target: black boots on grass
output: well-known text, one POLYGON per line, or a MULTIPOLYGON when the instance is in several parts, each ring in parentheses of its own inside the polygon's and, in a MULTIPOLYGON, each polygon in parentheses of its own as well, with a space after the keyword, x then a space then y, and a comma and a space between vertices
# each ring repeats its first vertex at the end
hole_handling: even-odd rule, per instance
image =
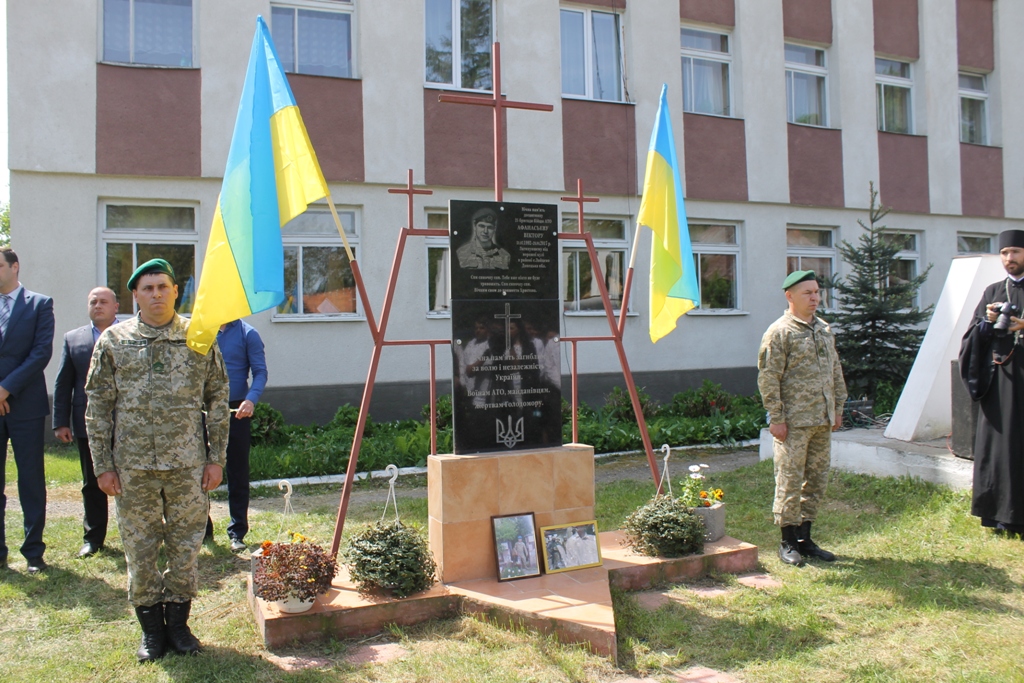
POLYGON ((149 662, 163 657, 168 647, 180 653, 194 655, 201 651, 200 642, 192 633, 187 623, 190 615, 191 601, 180 603, 160 603, 150 606, 140 606, 135 608, 136 615, 142 628, 142 641, 136 654, 139 662, 149 662))
POLYGON ((833 562, 837 559, 834 554, 819 547, 811 538, 811 521, 804 521, 800 526, 792 525, 780 527, 782 538, 778 552, 780 560, 784 563, 796 566, 802 566, 806 558, 815 558, 825 562, 833 562))

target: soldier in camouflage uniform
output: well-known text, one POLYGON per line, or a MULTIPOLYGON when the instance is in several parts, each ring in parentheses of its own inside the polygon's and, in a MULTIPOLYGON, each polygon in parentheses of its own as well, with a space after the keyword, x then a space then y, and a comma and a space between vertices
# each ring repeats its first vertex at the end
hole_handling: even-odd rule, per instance
POLYGON ((832 331, 824 321, 814 315, 820 300, 819 288, 813 271, 795 271, 782 284, 790 308, 763 335, 758 356, 758 386, 769 417, 769 428, 774 438, 774 456, 776 487, 773 509, 775 522, 781 529, 780 558, 784 563, 801 566, 805 557, 815 557, 827 562, 835 561, 835 555, 817 546, 811 539, 811 527, 826 487, 830 461, 831 432, 841 427, 843 407, 847 393, 832 331))
POLYGON ((86 421, 99 488, 115 497, 118 525, 125 550, 129 579, 129 597, 144 631, 137 657, 146 662, 163 656, 167 644, 179 652, 196 654, 201 646, 188 627, 189 608, 198 588, 197 558, 204 536, 209 506, 208 492, 221 482, 229 426, 228 379, 217 345, 204 357, 186 346, 187 321, 174 312, 177 291, 172 267, 160 258, 141 265, 127 282, 139 307, 139 316, 106 329, 96 343, 86 384, 88 403, 86 421), (158 570, 158 553, 162 542, 167 561, 164 573, 158 570), (209 453, 205 445, 203 411, 209 436, 209 453))

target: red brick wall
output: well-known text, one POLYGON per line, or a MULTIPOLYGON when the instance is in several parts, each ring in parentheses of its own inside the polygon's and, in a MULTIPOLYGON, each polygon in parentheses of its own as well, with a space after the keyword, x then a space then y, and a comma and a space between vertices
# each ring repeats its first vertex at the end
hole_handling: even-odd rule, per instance
POLYGON ((957 0, 957 25, 958 59, 960 66, 989 71, 994 69, 994 41, 993 4, 992 0, 957 0))
POLYGON ((920 136, 878 132, 878 141, 880 178, 878 188, 881 202, 895 210, 905 212, 928 213, 930 209, 927 136, 920 136))
POLYGON ((365 178, 364 167, 362 81, 358 80, 305 75, 289 74, 289 81, 325 177, 328 181, 345 182, 363 182, 365 178))
POLYGON ((683 116, 686 198, 734 201, 744 201, 748 200, 747 171, 745 155, 745 129, 743 120, 687 113, 683 116))
POLYGON ((788 161, 789 167, 790 201, 794 204, 841 207, 845 204, 843 174, 842 136, 840 130, 788 124, 788 161))
POLYGON ((784 32, 785 37, 808 41, 826 45, 830 45, 832 41, 832 23, 831 0, 783 0, 783 10, 784 32))
POLYGON ((1004 217, 1003 161, 1001 148, 962 143, 960 144, 961 157, 962 213, 968 216, 1004 217))
POLYGON ((735 9, 734 0, 680 0, 680 19, 714 24, 724 26, 735 26, 735 9))
MULTIPOLYGON (((470 187, 494 187, 493 120, 493 111, 492 107, 438 102, 442 90, 424 88, 424 129, 425 181, 427 185, 470 187)), ((507 183, 507 161, 503 173, 507 183)), ((507 142, 504 157, 507 160, 507 142)), ((481 96, 487 99, 491 96, 481 96)), ((507 141, 507 135, 502 137, 507 141)))
POLYGON ((873 0, 874 42, 875 52, 889 56, 904 57, 911 61, 919 58, 919 31, 918 0, 873 0))
MULTIPOLYGON (((569 99, 562 99, 562 129, 564 176, 566 189, 575 189, 577 178, 582 178, 586 193, 621 195, 635 194, 637 190, 637 157, 635 141, 635 107, 627 104, 569 99)), ((638 163, 646 163, 646 155, 638 163)))

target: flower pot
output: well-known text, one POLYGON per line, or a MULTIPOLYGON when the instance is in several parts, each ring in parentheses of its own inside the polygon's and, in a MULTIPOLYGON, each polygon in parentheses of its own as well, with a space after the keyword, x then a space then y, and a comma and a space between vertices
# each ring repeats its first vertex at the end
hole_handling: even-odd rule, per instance
POLYGON ((700 507, 694 508, 694 512, 702 519, 706 530, 705 537, 705 542, 713 542, 718 540, 725 535, 725 510, 724 503, 719 502, 709 507, 700 507))
POLYGON ((305 601, 298 599, 290 594, 287 598, 271 602, 281 613, 301 613, 310 610, 313 606, 315 602, 315 598, 305 601))

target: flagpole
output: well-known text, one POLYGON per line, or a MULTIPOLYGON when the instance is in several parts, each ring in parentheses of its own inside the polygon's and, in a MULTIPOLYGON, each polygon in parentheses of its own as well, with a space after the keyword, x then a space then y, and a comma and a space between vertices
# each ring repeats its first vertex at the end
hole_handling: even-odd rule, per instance
POLYGON ((631 287, 634 273, 634 267, 638 249, 639 241, 639 237, 643 227, 638 223, 636 227, 629 265, 627 269, 623 291, 623 304, 620 308, 620 314, 618 326, 618 332, 620 339, 624 332, 628 303, 630 300, 631 287))
POLYGON ((337 211, 329 192, 325 196, 335 223, 344 245, 350 263, 354 261, 355 259, 337 211))

